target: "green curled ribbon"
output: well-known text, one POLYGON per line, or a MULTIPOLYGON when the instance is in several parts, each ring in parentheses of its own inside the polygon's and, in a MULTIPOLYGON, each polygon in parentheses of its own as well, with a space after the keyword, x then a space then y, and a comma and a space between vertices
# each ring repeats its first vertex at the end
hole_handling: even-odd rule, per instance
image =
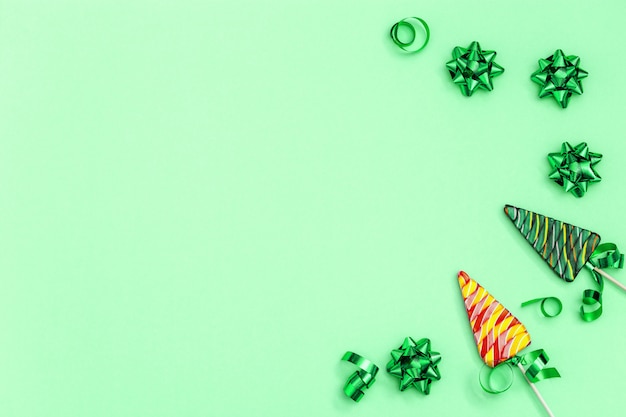
POLYGON ((519 361, 525 369, 525 375, 531 382, 535 383, 545 379, 560 377, 560 374, 557 369, 553 367, 547 368, 545 367, 549 361, 549 357, 543 349, 539 349, 519 357, 519 361))
POLYGON ((499 394, 506 391, 512 386, 513 380, 513 367, 521 364, 524 369, 524 374, 529 381, 535 383, 545 379, 560 377, 560 374, 556 368, 546 366, 549 361, 547 353, 543 349, 539 349, 520 356, 516 356, 498 365, 494 368, 490 368, 486 365, 483 366, 479 375, 479 383, 484 391, 491 394, 499 394), (499 384, 503 388, 495 388, 493 378, 503 369, 508 369, 507 377, 504 383, 499 384))
POLYGON ((540 303, 540 310, 544 317, 552 318, 557 316, 561 313, 563 308, 562 303, 559 298, 555 297, 544 297, 542 298, 538 298, 527 301, 522 303, 520 307, 524 307, 538 302, 540 303), (546 310, 545 306, 547 302, 552 302, 556 304, 556 309, 554 313, 550 313, 546 310))
POLYGON ((391 359, 387 365, 386 369, 390 374, 400 378, 400 391, 403 391, 412 386, 427 396, 430 391, 430 386, 433 380, 440 380, 441 376, 437 366, 441 359, 441 355, 437 352, 431 351, 431 341, 427 338, 423 338, 416 342, 410 337, 406 337, 400 347, 391 351, 391 359))
POLYGON ((359 402, 364 395, 364 389, 369 389, 375 381, 375 377, 379 370, 377 366, 370 361, 353 352, 347 351, 343 356, 341 360, 352 363, 360 368, 351 375, 344 385, 344 393, 354 401, 359 402))
POLYGON ((598 246, 585 265, 592 273, 593 278, 599 286, 599 290, 588 289, 584 290, 580 310, 581 317, 584 321, 589 322, 596 320, 602 315, 602 294, 604 287, 604 280, 602 276, 594 270, 594 268, 605 269, 610 268, 619 269, 623 269, 624 265, 624 256, 619 250, 615 244, 611 243, 603 243, 598 246))
POLYGON ((392 27, 390 31, 390 35, 394 43, 403 50, 407 52, 414 53, 418 52, 425 48, 429 41, 430 35, 430 31, 429 27, 425 21, 418 17, 408 17, 396 23, 392 27), (410 33, 409 40, 405 42, 400 39, 398 32, 402 28, 407 29, 410 33), (423 31, 425 35, 425 38, 421 44, 416 44, 417 32, 416 28, 423 31))

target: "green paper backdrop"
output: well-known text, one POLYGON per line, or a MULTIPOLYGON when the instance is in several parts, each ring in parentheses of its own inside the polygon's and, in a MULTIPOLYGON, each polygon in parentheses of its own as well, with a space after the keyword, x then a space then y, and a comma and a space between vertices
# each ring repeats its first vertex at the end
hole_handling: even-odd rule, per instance
MULTIPOLYGON (((543 1, 466 3, 445 1, 301 1, 2 0, 0 8, 0 415, 8 417, 305 416, 543 416, 542 408, 518 373, 513 388, 498 397, 484 393, 477 382, 480 365, 455 276, 463 268, 524 322, 533 337, 531 348, 544 347, 563 376, 537 384, 556 416, 592 415, 619 416, 623 390, 626 294, 606 283, 603 317, 589 324, 577 317, 582 291, 593 283, 586 270, 571 285, 559 280, 520 236, 501 210, 507 202, 593 230, 626 249, 623 187, 626 183, 624 125, 624 2, 543 1), (429 397, 410 390, 400 393, 397 380, 383 371, 391 352, 407 336, 432 339, 432 349, 442 353, 441 380, 433 383, 429 397), (605 155, 596 168, 603 179, 578 200, 549 180, 548 153, 559 151, 562 141, 588 142, 591 151, 605 155), (463 97, 444 69, 454 46, 467 47, 472 40, 495 52, 506 73, 494 80, 494 90, 463 97), (588 71, 583 95, 573 97, 565 111, 552 99, 541 99, 529 75, 558 48, 581 57, 581 67, 588 71), (359 353, 382 368, 376 383, 357 405, 343 395, 342 385, 355 368, 339 360, 347 349, 359 353), (432 28, 430 45, 414 56, 401 53, 387 33, 396 20, 415 15, 424 18, 432 28), (535 307, 519 308, 522 301, 552 294, 561 298, 565 308, 558 318, 544 319, 535 307)), ((624 271, 615 271, 616 278, 626 282, 624 271)))

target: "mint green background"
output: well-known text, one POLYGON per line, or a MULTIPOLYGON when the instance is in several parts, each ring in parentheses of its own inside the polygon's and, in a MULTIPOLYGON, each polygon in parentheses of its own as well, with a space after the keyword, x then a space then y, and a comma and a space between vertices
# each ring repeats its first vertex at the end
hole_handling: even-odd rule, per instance
POLYGON ((624 145, 624 3, 620 1, 434 2, 238 1, 4 0, 0 2, 0 416, 258 416, 505 415, 513 417, 545 414, 518 373, 514 387, 500 396, 485 395, 476 382, 481 363, 469 329, 456 280, 457 270, 465 269, 525 323, 533 338, 533 347, 546 349, 564 378, 542 382, 538 387, 557 416, 623 414, 617 407, 623 391, 626 297, 613 286, 605 291, 605 315, 593 324, 582 323, 577 313, 581 292, 592 284, 586 271, 571 285, 560 282, 518 234, 501 211, 508 202, 591 229, 626 248, 624 145), (392 350, 408 336, 429 337, 442 356, 442 380, 433 384, 431 396, 397 390, 397 381, 383 371, 362 402, 354 405, 340 390, 353 367, 338 360, 347 349, 358 352, 384 367, 392 350), (578 200, 549 181, 546 155, 565 141, 586 142, 605 157, 597 168, 603 179, 578 200), (444 66, 454 46, 467 46, 473 39, 498 52, 497 62, 506 68, 492 93, 480 92, 466 99, 450 81, 444 66), (556 47, 580 56, 589 75, 584 90, 564 111, 552 100, 540 100, 529 76, 556 47), (388 30, 398 19, 415 14, 427 20, 433 30, 430 45, 418 55, 403 55, 388 38, 388 30), (557 319, 543 319, 534 308, 519 308, 521 301, 547 294, 562 297, 565 311, 557 319))

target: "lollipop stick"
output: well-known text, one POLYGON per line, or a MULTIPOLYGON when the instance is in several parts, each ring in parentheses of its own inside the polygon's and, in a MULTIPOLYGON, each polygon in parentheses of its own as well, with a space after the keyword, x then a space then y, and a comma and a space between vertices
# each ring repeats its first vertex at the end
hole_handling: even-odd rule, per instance
POLYGON ((626 291, 626 286, 618 281, 614 278, 602 270, 594 266, 593 270, 622 289, 622 290, 626 291))
POLYGON ((528 379, 525 372, 526 372, 520 362, 517 365, 521 371, 523 376, 530 386, 541 403, 544 408, 547 412, 550 417, 554 417, 554 415, 541 395, 534 384, 528 379))

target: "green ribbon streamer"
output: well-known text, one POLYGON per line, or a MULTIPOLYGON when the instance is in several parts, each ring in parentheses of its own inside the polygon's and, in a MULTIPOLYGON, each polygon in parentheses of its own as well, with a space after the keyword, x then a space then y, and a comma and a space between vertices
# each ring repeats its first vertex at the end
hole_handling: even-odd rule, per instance
POLYGON ((575 196, 579 198, 585 194, 590 183, 600 182, 601 178, 593 167, 601 161, 602 154, 590 152, 587 143, 583 142, 574 147, 567 142, 563 142, 560 152, 548 153, 548 160, 552 169, 549 178, 555 181, 558 185, 562 186, 565 192, 570 192, 575 196))
POLYGON ((406 52, 415 53, 420 51, 425 48, 429 41, 430 37, 430 30, 428 24, 422 19, 418 17, 408 17, 396 23, 392 27, 390 31, 390 36, 395 44, 406 52), (406 28, 410 33, 410 39, 406 42, 399 39, 398 32, 402 28, 406 28), (415 43, 417 31, 416 29, 421 30, 425 33, 425 39, 421 45, 415 43))
POLYGON ((521 363, 525 370, 524 373, 531 382, 535 383, 545 379, 560 377, 560 374, 557 369, 552 367, 548 368, 546 366, 549 360, 547 353, 543 349, 539 349, 520 356, 516 356, 500 364, 494 368, 490 368, 486 365, 483 366, 479 375, 479 383, 484 391, 491 394, 499 394, 506 391, 512 386, 513 378, 513 367, 521 363), (505 383, 503 388, 494 388, 494 384, 492 380, 496 371, 501 370, 501 367, 509 369, 508 379, 505 383))
POLYGON ((557 369, 553 367, 547 368, 545 367, 549 360, 547 353, 543 349, 539 349, 519 357, 519 361, 525 368, 525 375, 531 382, 535 383, 545 379, 560 377, 560 374, 557 369))
POLYGON ((611 243, 604 243, 599 245, 593 253, 589 260, 585 265, 592 273, 593 278, 599 286, 599 290, 588 289, 584 290, 580 310, 581 317, 584 321, 589 322, 596 320, 602 315, 602 294, 604 287, 604 278, 594 270, 594 267, 602 269, 612 268, 615 269, 623 269, 624 265, 624 256, 619 250, 615 244, 611 243))
POLYGON ((406 337, 400 347, 391 351, 391 359, 387 365, 387 370, 390 374, 400 378, 400 391, 403 391, 412 386, 427 396, 430 391, 430 386, 433 380, 440 380, 441 378, 437 365, 441 360, 441 355, 437 352, 431 351, 431 341, 427 338, 423 338, 416 342, 410 337, 406 337))
POLYGON ((344 386, 344 393, 354 401, 359 402, 364 395, 364 389, 369 389, 375 381, 375 377, 379 370, 377 366, 370 361, 355 353, 348 351, 343 356, 341 360, 349 362, 354 364, 360 368, 351 375, 344 386))
POLYGON ((555 297, 544 297, 542 298, 538 298, 527 301, 522 303, 520 307, 524 307, 535 303, 540 302, 540 310, 544 317, 552 318, 557 316, 561 313, 563 308, 562 303, 559 298, 555 297), (545 304, 550 301, 556 303, 556 312, 551 314, 545 309, 545 304))

